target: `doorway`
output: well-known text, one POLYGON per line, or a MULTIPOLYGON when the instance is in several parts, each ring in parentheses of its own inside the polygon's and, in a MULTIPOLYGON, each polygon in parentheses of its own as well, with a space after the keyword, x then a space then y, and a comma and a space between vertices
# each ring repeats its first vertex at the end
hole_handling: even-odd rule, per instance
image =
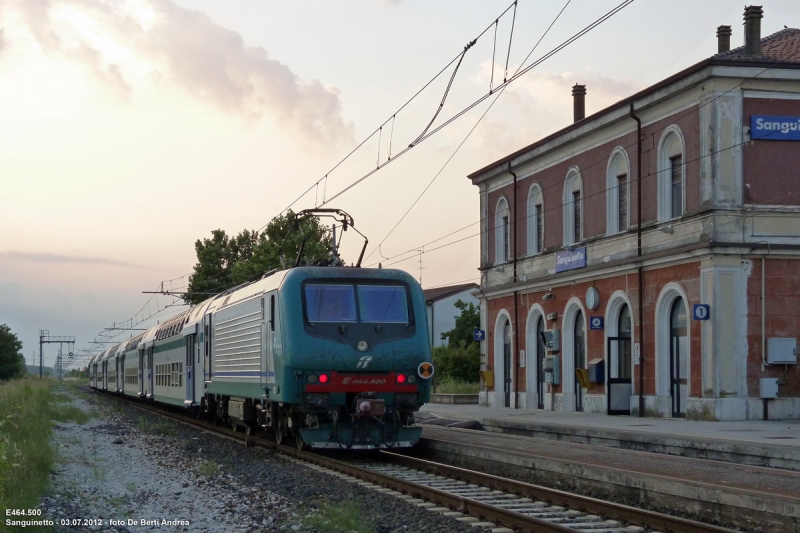
POLYGON ((544 361, 546 350, 542 334, 544 330, 544 318, 540 315, 536 324, 536 363, 537 381, 536 385, 537 397, 537 409, 544 409, 544 396, 545 386, 544 365, 544 361))
POLYGON ((504 407, 511 407, 512 368, 512 338, 510 321, 506 320, 503 327, 503 377, 504 407))
MULTIPOLYGON (((586 369, 585 329, 583 313, 579 310, 576 314, 573 333, 573 360, 575 369, 586 369)), ((582 412, 584 409, 584 401, 585 389, 581 386, 580 381, 575 379, 575 410, 582 412)))
POLYGON ((670 314, 670 392, 673 417, 682 418, 686 416, 686 405, 688 398, 688 329, 686 307, 682 298, 675 298, 670 314))
POLYGON ((632 323, 629 305, 624 304, 619 314, 616 326, 617 336, 608 337, 607 343, 608 365, 607 392, 607 414, 612 415, 630 415, 630 399, 633 392, 631 351, 632 323))

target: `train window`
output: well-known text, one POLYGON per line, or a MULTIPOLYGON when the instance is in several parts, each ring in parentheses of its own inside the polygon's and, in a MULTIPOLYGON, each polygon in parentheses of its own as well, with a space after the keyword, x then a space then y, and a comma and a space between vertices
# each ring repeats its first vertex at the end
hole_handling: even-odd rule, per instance
POLYGON ((320 284, 308 284, 304 286, 305 294, 307 318, 309 322, 356 322, 356 312, 354 287, 350 285, 320 284))
POLYGON ((405 287, 400 286, 358 285, 358 301, 361 321, 368 323, 408 323, 409 319, 405 287))

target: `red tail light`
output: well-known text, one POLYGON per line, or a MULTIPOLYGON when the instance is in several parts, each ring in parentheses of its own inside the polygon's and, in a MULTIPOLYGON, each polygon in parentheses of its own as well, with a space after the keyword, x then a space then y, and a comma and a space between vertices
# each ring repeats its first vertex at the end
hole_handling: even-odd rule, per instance
POLYGON ((399 384, 402 384, 406 382, 406 376, 403 374, 397 374, 396 378, 396 382, 399 384))
POLYGON ((327 383, 329 379, 329 376, 326 374, 320 374, 319 377, 319 382, 323 384, 327 383))

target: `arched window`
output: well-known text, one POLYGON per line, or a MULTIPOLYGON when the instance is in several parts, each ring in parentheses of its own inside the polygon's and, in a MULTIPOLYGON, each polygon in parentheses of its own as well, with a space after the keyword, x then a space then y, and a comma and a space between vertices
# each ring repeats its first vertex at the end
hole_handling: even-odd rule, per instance
POLYGON ((534 184, 529 191, 527 202, 527 255, 533 255, 543 252, 543 247, 544 231, 543 227, 544 219, 543 201, 541 189, 538 184, 534 184))
POLYGON ((667 128, 659 143, 658 162, 658 221, 664 221, 680 217, 684 214, 685 208, 685 160, 685 143, 680 129, 673 125, 667 128))
POLYGON ((511 245, 510 240, 511 231, 510 230, 510 221, 508 204, 505 198, 501 198, 498 203, 495 214, 495 264, 499 264, 504 263, 510 260, 511 245))
POLYGON ((607 201, 607 234, 610 235, 626 231, 629 225, 629 183, 630 167, 626 152, 621 148, 617 148, 612 154, 608 164, 606 189, 607 201))
POLYGON ((578 243, 582 240, 582 229, 583 225, 582 208, 582 179, 578 170, 573 168, 569 172, 565 182, 563 199, 564 241, 564 245, 570 245, 578 243))

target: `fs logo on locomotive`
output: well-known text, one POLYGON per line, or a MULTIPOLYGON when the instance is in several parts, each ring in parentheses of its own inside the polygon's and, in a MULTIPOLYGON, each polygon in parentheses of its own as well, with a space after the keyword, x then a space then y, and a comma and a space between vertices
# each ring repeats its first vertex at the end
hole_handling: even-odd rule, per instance
POLYGON ((372 358, 371 356, 362 356, 359 360, 357 364, 356 368, 363 369, 367 368, 368 364, 371 362, 372 358))

